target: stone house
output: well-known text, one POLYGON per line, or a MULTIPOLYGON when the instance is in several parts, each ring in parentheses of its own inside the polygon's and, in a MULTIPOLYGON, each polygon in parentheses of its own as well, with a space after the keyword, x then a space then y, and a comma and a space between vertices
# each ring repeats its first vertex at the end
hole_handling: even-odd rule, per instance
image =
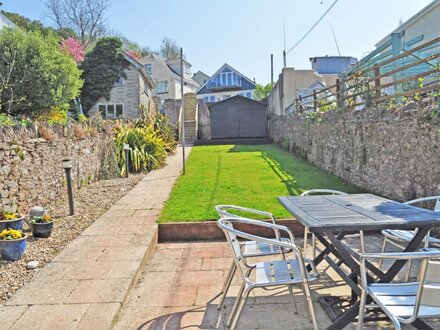
MULTIPOLYGON (((167 99, 181 99, 181 79, 180 60, 170 60, 166 61, 158 55, 154 54, 147 55, 139 60, 142 64, 147 72, 153 80, 156 86, 154 93, 156 97, 160 98, 161 102, 165 101, 167 99)), ((184 83, 183 90, 184 94, 189 93, 194 93, 200 86, 192 79, 191 64, 185 60, 183 62, 183 73, 184 83)))
POLYGON ((149 111, 154 105, 153 96, 153 92, 155 85, 153 81, 146 71, 142 64, 124 52, 123 57, 130 64, 124 71, 126 77, 120 77, 115 81, 114 86, 110 93, 110 99, 100 98, 96 104, 89 109, 88 114, 101 113, 102 117, 106 119, 139 118, 140 114, 140 108, 143 107, 149 111))

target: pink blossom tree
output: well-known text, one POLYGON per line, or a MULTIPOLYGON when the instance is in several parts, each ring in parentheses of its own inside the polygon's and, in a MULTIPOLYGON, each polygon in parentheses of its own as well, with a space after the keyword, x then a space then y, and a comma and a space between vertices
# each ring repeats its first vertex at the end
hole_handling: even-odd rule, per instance
POLYGON ((68 37, 70 38, 64 39, 61 43, 61 49, 65 51, 68 54, 78 63, 82 62, 84 59, 84 47, 79 41, 72 37, 68 37))

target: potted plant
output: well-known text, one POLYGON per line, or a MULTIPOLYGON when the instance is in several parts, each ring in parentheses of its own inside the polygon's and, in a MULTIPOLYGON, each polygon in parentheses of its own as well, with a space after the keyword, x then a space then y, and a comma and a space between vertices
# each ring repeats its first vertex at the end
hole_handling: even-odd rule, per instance
POLYGON ((23 222, 24 218, 20 213, 13 211, 9 211, 3 210, 1 211, 0 212, 0 231, 6 229, 11 229, 20 230, 20 232, 23 228, 23 222))
POLYGON ((26 248, 26 243, 27 235, 23 234, 20 230, 10 229, 5 229, 0 232, 0 255, 2 259, 6 260, 15 261, 21 258, 26 248))
POLYGON ((34 238, 35 237, 48 238, 51 234, 53 229, 53 225, 54 221, 53 220, 48 214, 41 216, 35 216, 30 219, 31 227, 34 238))

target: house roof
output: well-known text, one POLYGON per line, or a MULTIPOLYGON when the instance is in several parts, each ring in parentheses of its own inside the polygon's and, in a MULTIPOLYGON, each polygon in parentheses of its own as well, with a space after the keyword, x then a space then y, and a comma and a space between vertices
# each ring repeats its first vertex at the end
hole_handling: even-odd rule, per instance
POLYGON ((131 56, 125 52, 122 52, 123 57, 139 71, 145 80, 148 84, 151 89, 152 89, 155 87, 155 83, 154 82, 146 71, 144 67, 141 63, 131 56))
POLYGON ((224 68, 226 68, 230 69, 230 70, 243 78, 253 85, 255 88, 256 84, 256 83, 251 80, 244 75, 239 72, 228 64, 226 63, 225 62, 217 71, 201 86, 200 87, 196 92, 196 94, 205 87, 210 80, 211 79, 221 72, 224 68))
POLYGON ((217 105, 229 102, 232 100, 237 99, 241 99, 246 101, 256 103, 265 106, 265 104, 259 101, 242 96, 238 95, 236 95, 217 102, 213 102, 209 107, 217 106, 217 105))
MULTIPOLYGON (((169 70, 172 77, 177 80, 180 80, 180 74, 172 69, 162 57, 153 53, 150 54, 142 58, 145 59, 154 59, 163 67, 169 70)), ((186 82, 192 84, 197 87, 198 85, 196 82, 191 79, 188 79, 184 78, 184 82, 186 82)))
POLYGON ((400 31, 404 30, 410 25, 419 19, 420 19, 435 8, 436 7, 440 5, 440 0, 434 0, 425 7, 400 25, 390 33, 387 35, 377 43, 376 42, 375 46, 378 47, 387 41, 390 37, 392 33, 400 32, 400 31))

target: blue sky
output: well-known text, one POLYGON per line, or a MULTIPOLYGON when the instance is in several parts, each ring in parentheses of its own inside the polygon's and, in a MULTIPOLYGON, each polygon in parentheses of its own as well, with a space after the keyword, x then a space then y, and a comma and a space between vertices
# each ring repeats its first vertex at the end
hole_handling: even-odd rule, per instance
MULTIPOLYGON (((283 33, 283 16, 284 16, 286 36, 286 48, 289 49, 325 11, 335 0, 173 0, 134 0, 114 1, 108 13, 108 24, 110 28, 119 31, 129 38, 154 49, 158 48, 164 36, 174 39, 183 47, 188 60, 193 66, 193 72, 200 70, 211 75, 226 62, 251 79, 255 78, 258 83, 270 83, 270 54, 274 53, 275 81, 282 67, 283 33)), ((331 55, 337 55, 337 51, 331 30, 332 25, 342 55, 360 57, 374 49, 374 44, 398 26, 400 20, 404 21, 428 4, 431 0, 339 0, 329 13, 305 40, 287 56, 287 66, 299 69, 310 69, 309 57, 331 55)), ((44 0, 3 0, 3 9, 50 24, 45 15, 44 0)))

